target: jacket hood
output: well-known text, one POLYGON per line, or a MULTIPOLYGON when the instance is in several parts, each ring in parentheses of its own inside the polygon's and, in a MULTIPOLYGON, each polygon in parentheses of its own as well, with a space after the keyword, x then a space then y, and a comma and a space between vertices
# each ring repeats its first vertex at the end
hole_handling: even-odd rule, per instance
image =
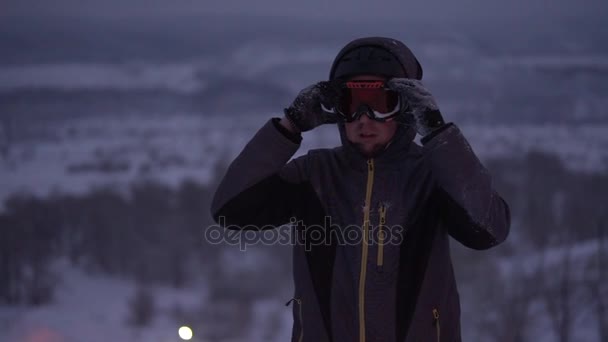
MULTIPOLYGON (((382 74, 389 77, 407 77, 422 80, 423 71, 421 65, 410 49, 402 41, 384 37, 364 37, 352 41, 343 47, 337 55, 332 65, 329 76, 329 80, 342 77, 346 77, 359 73, 382 74)), ((386 148, 374 158, 379 161, 390 160, 401 157, 409 151, 416 133, 412 126, 399 124, 394 136, 386 148)), ((342 145, 348 157, 354 161, 362 161, 368 159, 361 154, 356 146, 347 140, 344 123, 338 123, 339 131, 342 145)))

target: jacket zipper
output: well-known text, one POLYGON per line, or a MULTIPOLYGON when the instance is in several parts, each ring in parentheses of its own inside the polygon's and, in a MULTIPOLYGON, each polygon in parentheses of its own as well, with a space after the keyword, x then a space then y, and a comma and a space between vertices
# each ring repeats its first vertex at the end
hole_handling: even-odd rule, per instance
POLYGON ((365 342, 365 287, 368 253, 368 239, 370 219, 369 220, 373 185, 374 173, 374 162, 372 158, 367 161, 368 166, 367 181, 365 203, 364 211, 363 228, 362 253, 360 270, 359 287, 359 306, 358 310, 359 316, 359 342, 365 342))
POLYGON ((377 258, 377 264, 378 268, 383 266, 384 250, 385 237, 384 226, 386 222, 386 207, 383 203, 379 208, 379 236, 378 234, 379 242, 377 258))
POLYGON ((437 342, 440 342, 441 338, 440 337, 441 330, 440 325, 440 319, 439 312, 437 308, 434 308, 432 312, 433 312, 434 323, 436 327, 437 342))
POLYGON ((293 302, 295 301, 298 305, 298 319, 300 327, 300 331, 298 339, 298 342, 302 342, 303 340, 303 326, 302 307, 302 300, 299 298, 292 298, 284 305, 288 306, 293 302))

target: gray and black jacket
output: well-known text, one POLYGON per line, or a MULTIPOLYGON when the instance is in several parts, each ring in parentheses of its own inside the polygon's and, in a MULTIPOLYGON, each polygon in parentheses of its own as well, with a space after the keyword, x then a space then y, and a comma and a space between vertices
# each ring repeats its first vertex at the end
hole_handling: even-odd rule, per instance
POLYGON ((298 140, 283 129, 276 118, 270 120, 259 130, 229 167, 214 197, 211 210, 215 221, 233 229, 277 226, 296 221, 295 232, 304 239, 293 245, 293 274, 295 286, 292 341, 408 341, 460 341, 460 304, 449 250, 449 235, 467 247, 480 250, 492 247, 504 241, 509 232, 510 216, 508 205, 493 188, 491 176, 478 159, 456 125, 450 123, 431 137, 424 138, 421 146, 413 141, 415 134, 411 128, 400 127, 390 145, 377 157, 367 160, 345 138, 344 127, 339 125, 343 145, 330 149, 317 149, 292 159, 300 145, 298 140))

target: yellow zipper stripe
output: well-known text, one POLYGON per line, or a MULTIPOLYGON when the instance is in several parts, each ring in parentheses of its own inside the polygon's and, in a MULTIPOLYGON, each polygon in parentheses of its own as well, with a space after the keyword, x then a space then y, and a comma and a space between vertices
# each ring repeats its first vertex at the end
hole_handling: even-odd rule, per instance
POLYGON ((380 218, 379 221, 379 242, 377 260, 377 266, 383 266, 384 246, 384 240, 385 238, 384 233, 385 233, 383 229, 386 222, 386 207, 382 204, 379 209, 380 218))
POLYGON ((440 342, 441 338, 440 337, 441 330, 440 326, 439 313, 438 309, 434 308, 433 311, 433 316, 435 321, 436 327, 437 338, 437 342, 440 342))
POLYGON ((297 302, 299 307, 299 316, 300 328, 300 332, 298 342, 302 342, 303 340, 303 326, 302 307, 302 300, 300 299, 296 299, 297 302))
POLYGON ((362 252, 359 285, 359 342, 365 342, 365 286, 368 252, 368 237, 370 218, 369 220, 370 212, 372 191, 373 187, 374 169, 374 162, 372 158, 367 161, 368 167, 366 194, 364 212, 363 229, 362 252))
POLYGON ((299 298, 292 298, 284 305, 288 306, 293 302, 295 301, 298 305, 298 320, 300 324, 300 332, 298 340, 298 342, 302 342, 303 340, 303 325, 302 306, 302 300, 299 298))

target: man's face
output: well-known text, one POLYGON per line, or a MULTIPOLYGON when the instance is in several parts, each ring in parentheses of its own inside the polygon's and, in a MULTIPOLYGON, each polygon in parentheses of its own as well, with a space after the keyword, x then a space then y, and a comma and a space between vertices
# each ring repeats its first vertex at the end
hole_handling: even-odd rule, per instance
MULTIPOLYGON (((368 157, 372 157, 384 149, 393 137, 397 129, 398 125, 396 121, 392 120, 381 122, 370 119, 367 115, 361 115, 356 121, 345 123, 345 130, 347 138, 350 142, 356 145, 361 153, 368 157)), ((385 78, 368 75, 362 75, 348 79, 351 80, 385 80, 385 78)))

